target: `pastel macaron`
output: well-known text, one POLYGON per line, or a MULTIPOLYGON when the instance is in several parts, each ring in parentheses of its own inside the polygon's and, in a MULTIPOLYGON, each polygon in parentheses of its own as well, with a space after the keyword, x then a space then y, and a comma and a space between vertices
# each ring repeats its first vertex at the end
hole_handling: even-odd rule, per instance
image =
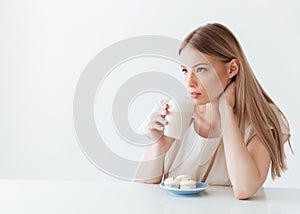
POLYGON ((184 180, 192 180, 190 175, 184 174, 185 175, 180 175, 175 178, 180 181, 180 182, 184 180))
POLYGON ((175 177, 171 177, 164 180, 164 185, 167 187, 175 188, 179 188, 180 186, 180 181, 174 178, 175 177))
POLYGON ((196 181, 192 180, 182 180, 180 183, 180 189, 192 189, 196 188, 196 181))

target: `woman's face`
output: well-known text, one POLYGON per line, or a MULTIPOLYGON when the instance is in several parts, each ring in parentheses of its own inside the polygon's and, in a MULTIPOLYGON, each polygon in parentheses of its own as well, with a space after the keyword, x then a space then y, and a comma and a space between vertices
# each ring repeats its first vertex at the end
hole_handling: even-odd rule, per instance
POLYGON ((197 105, 203 105, 213 101, 223 92, 226 87, 230 82, 230 79, 227 71, 229 66, 228 64, 215 59, 187 45, 187 46, 183 48, 180 54, 180 58, 182 70, 184 74, 185 82, 189 93, 194 100, 197 105))

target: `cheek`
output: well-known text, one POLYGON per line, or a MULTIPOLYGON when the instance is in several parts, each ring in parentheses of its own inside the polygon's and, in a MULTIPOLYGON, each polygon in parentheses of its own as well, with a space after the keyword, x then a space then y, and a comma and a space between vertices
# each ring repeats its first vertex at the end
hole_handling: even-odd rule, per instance
POLYGON ((209 100, 213 100, 215 99, 224 91, 223 80, 220 78, 215 74, 210 74, 205 77, 201 78, 201 80, 202 84, 206 91, 207 95, 209 98, 209 100))

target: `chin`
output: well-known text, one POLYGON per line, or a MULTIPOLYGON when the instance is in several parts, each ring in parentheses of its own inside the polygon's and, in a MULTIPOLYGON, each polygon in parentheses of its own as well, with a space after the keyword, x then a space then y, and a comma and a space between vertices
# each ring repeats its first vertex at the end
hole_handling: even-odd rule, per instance
POLYGON ((203 100, 195 99, 194 101, 196 105, 205 105, 210 102, 208 101, 210 100, 203 100))

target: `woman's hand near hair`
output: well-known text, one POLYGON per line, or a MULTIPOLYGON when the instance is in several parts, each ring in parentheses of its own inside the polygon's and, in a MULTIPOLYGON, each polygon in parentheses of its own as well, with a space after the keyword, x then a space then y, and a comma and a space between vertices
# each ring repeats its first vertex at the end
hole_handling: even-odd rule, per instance
POLYGON ((219 99, 221 105, 222 101, 224 105, 225 103, 225 107, 231 109, 229 110, 233 110, 235 106, 236 98, 235 99, 236 82, 234 81, 227 86, 222 94, 221 93, 220 100, 219 99))
POLYGON ((239 199, 247 199, 257 192, 257 191, 263 184, 267 176, 271 160, 268 152, 262 141, 258 136, 254 136, 247 144, 244 142, 244 138, 238 126, 237 119, 234 113, 235 103, 236 100, 235 95, 235 82, 231 82, 226 89, 220 98, 219 108, 221 117, 223 131, 223 141, 227 167, 229 175, 233 188, 235 196, 239 199))
POLYGON ((226 115, 233 112, 234 113, 235 104, 236 100, 235 93, 236 87, 236 83, 237 82, 233 81, 226 87, 224 91, 220 96, 218 101, 219 103, 219 110, 221 122, 222 131, 223 130, 226 122, 226 115))

